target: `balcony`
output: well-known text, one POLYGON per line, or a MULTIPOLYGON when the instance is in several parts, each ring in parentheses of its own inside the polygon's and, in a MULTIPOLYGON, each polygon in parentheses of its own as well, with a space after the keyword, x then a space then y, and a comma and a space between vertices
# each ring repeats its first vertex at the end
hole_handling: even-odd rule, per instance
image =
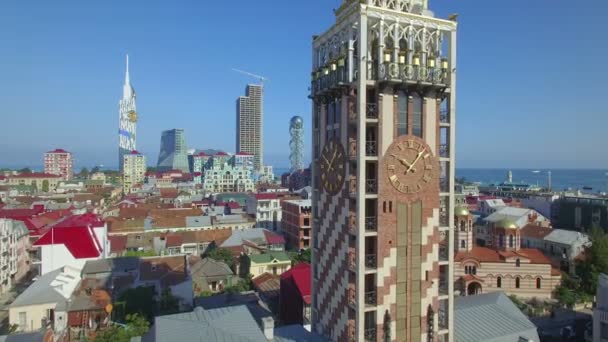
POLYGON ((440 147, 439 152, 439 156, 443 158, 448 158, 450 157, 450 153, 449 146, 448 144, 441 144, 440 147))
POLYGON ((376 291, 370 291, 365 293, 365 304, 371 306, 375 306, 377 303, 377 298, 376 291))
POLYGON ((366 118, 369 119, 378 119, 378 107, 376 103, 367 103, 366 108, 366 118))
POLYGON ((442 296, 446 296, 449 294, 449 290, 448 283, 446 279, 441 279, 441 275, 440 277, 439 284, 439 295, 442 296))
POLYGON ((377 194, 377 179, 367 179, 366 182, 366 193, 369 194, 377 194))
POLYGON ((449 261, 449 257, 448 244, 447 246, 448 241, 443 241, 445 242, 440 243, 439 248, 439 262, 447 262, 449 261))
POLYGON ((445 193, 449 193, 450 191, 450 186, 449 179, 443 178, 441 179, 440 180, 440 192, 445 193))
POLYGON ((439 221, 440 228, 441 227, 449 227, 449 217, 448 213, 447 208, 442 208, 440 212, 439 221))
POLYGON ((377 340, 377 332, 375 327, 371 328, 366 328, 364 332, 364 341, 367 342, 376 342, 377 340))
POLYGON ((350 287, 349 286, 348 293, 348 303, 352 306, 356 306, 356 291, 354 288, 350 287))
POLYGON ((349 181, 349 193, 351 197, 356 197, 357 195, 357 180, 356 176, 350 176, 349 181))
POLYGON ((370 140, 366 141, 366 156, 371 157, 375 157, 378 155, 377 142, 375 141, 370 140))
POLYGON ((447 109, 441 109, 440 114, 440 123, 447 124, 451 123, 450 122, 449 117, 449 113, 447 109))
POLYGON ((350 234, 355 235, 357 235, 358 231, 357 230, 357 219, 356 214, 351 212, 349 215, 349 230, 350 234))
POLYGON ((365 230, 369 232, 376 232, 377 230, 377 217, 375 216, 365 217, 365 230))
POLYGON ((448 329, 448 313, 444 310, 439 310, 438 313, 438 320, 439 330, 443 330, 448 329))
POLYGON ((376 269, 377 267, 377 255, 375 254, 369 254, 365 255, 365 267, 367 268, 376 269))
POLYGON ((354 321, 355 320, 349 320, 348 327, 347 326, 348 336, 348 341, 351 342, 355 342, 357 341, 356 334, 356 325, 354 321))
POLYGON ((354 138, 349 138, 348 150, 348 154, 351 159, 356 159, 357 157, 357 140, 354 138))
POLYGON ((354 250, 351 249, 348 254, 348 261, 349 269, 354 272, 358 271, 357 270, 356 258, 356 254, 354 250))
MULTIPOLYGON (((399 83, 407 82, 412 83, 422 83, 442 85, 445 86, 448 82, 448 77, 449 75, 447 67, 443 68, 426 66, 405 64, 389 62, 381 63, 378 69, 377 78, 378 81, 385 81, 399 83)), ((375 79, 373 72, 370 79, 375 79)))
POLYGON ((312 79, 311 84, 311 96, 319 95, 325 92, 338 88, 343 85, 348 83, 348 66, 344 57, 336 61, 334 61, 325 66, 320 68, 311 74, 312 79))

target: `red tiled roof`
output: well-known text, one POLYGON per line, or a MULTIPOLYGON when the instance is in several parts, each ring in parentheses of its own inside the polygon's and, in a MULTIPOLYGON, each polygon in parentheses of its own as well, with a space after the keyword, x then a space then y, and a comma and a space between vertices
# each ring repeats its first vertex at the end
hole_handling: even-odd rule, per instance
POLYGON ((554 276, 556 276, 561 275, 561 271, 558 268, 552 267, 551 271, 551 275, 554 276))
POLYGON ((517 251, 499 251, 485 247, 473 247, 470 252, 464 251, 457 253, 454 260, 458 262, 468 259, 474 259, 483 262, 504 262, 506 258, 519 257, 529 259, 531 264, 550 264, 551 262, 539 249, 521 249, 517 251))
POLYGON ((127 235, 115 235, 113 236, 108 236, 108 240, 110 241, 110 252, 113 253, 119 253, 126 250, 127 241, 128 239, 127 235))
POLYGON ((91 213, 86 213, 84 214, 71 216, 53 226, 56 228, 61 228, 79 226, 83 226, 100 227, 104 225, 104 221, 100 217, 95 214, 91 213))
POLYGON ((95 258, 100 256, 102 248, 96 236, 92 225, 81 225, 87 219, 73 218, 64 221, 53 227, 34 243, 34 246, 55 245, 63 244, 76 259, 89 258, 95 258))
POLYGON ((52 151, 46 152, 49 153, 69 153, 69 152, 63 149, 57 148, 59 149, 56 149, 52 151))
POLYGON ((457 253, 454 259, 457 262, 459 262, 470 258, 485 262, 501 262, 502 260, 500 256, 497 251, 489 248, 483 247, 473 247, 470 252, 462 251, 457 253))
POLYGON ((311 304, 311 268, 310 264, 306 263, 300 263, 289 270, 281 274, 281 279, 292 279, 294 283, 298 289, 302 298, 306 304, 311 304))
POLYGON ((58 175, 43 173, 23 173, 18 175, 12 176, 9 178, 60 178, 63 176, 58 175))
POLYGON ((251 156, 254 154, 243 152, 239 152, 237 153, 236 154, 236 155, 241 156, 251 156))
POLYGON ((136 150, 132 150, 130 154, 135 155, 140 155, 140 152, 136 150))
POLYGON ((529 224, 525 226, 520 230, 522 236, 525 237, 531 238, 542 239, 546 236, 552 232, 552 229, 547 227, 538 226, 538 225, 529 224))
POLYGON ((219 156, 227 156, 229 155, 225 152, 220 152, 222 151, 218 152, 214 155, 219 156))
POLYGON ((4 209, 0 210, 0 218, 17 219, 23 219, 30 218, 39 214, 44 210, 39 207, 37 207, 33 209, 4 209))
POLYGON ((196 155, 201 157, 208 156, 205 152, 204 152, 200 152, 196 155))
POLYGON ((178 234, 169 234, 165 236, 166 242, 166 247, 178 247, 182 245, 183 244, 183 240, 182 235, 178 234))
POLYGON ((468 274, 461 277, 466 283, 473 281, 484 282, 484 280, 474 275, 468 274))
POLYGON ((4 180, 8 178, 7 177, 3 175, 0 175, 0 180, 4 180))
POLYGON ((264 230, 264 233, 268 244, 285 244, 285 240, 283 236, 279 235, 267 230, 264 230))
POLYGON ((278 197, 279 196, 275 193, 258 193, 254 195, 257 200, 268 200, 277 199, 278 197))

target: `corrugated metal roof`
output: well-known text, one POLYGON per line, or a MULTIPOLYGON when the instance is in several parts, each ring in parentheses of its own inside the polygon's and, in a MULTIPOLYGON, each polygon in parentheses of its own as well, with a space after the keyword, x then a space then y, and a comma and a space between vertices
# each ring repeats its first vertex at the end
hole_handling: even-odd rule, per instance
POLYGON ((572 245, 576 242, 579 241, 585 244, 589 242, 589 237, 581 232, 565 230, 561 229, 555 229, 550 233, 544 237, 544 240, 551 242, 567 245, 572 245))
POLYGON ((484 341, 499 342, 511 342, 518 341, 521 336, 533 341, 540 341, 535 326, 512 302, 502 291, 480 295, 461 297, 455 298, 454 323, 455 341, 460 342, 480 342, 484 341))

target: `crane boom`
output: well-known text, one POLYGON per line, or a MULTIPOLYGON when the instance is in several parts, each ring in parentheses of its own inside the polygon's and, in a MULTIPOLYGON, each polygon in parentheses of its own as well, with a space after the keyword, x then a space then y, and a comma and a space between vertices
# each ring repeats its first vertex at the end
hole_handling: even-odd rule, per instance
POLYGON ((262 86, 263 86, 265 81, 269 81, 269 79, 265 77, 258 75, 245 71, 234 68, 232 68, 232 70, 239 73, 244 74, 257 79, 260 81, 262 86))

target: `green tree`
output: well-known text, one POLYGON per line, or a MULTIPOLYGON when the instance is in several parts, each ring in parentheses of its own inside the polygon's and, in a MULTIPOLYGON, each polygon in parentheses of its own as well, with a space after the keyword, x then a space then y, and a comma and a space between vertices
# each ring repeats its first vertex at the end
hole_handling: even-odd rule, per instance
POLYGON ((96 173, 100 171, 100 167, 98 166, 96 166, 92 168, 90 172, 91 173, 96 173))
POLYGON ((42 185, 42 191, 45 192, 49 192, 49 181, 47 180, 43 180, 42 185))
POLYGON ((590 235, 591 245, 585 252, 585 259, 577 265, 577 275, 582 279, 581 289, 586 293, 590 295, 594 295, 596 290, 597 281, 600 273, 608 273, 608 234, 600 228, 596 226, 591 229, 590 235))
POLYGON ((139 314, 146 318, 150 323, 155 316, 157 303, 154 299, 155 291, 153 287, 144 287, 140 286, 140 287, 129 289, 121 294, 118 299, 116 317, 120 321, 125 320, 130 315, 139 314))
POLYGON ((19 174, 31 174, 32 172, 30 168, 26 167, 27 168, 23 168, 19 170, 18 171, 19 174))
POLYGON ((163 315, 173 314, 179 312, 179 300, 177 297, 173 296, 169 289, 163 291, 160 298, 160 314, 163 315))
POLYGON ((80 177, 84 178, 88 178, 89 174, 89 170, 85 167, 83 167, 80 172, 79 175, 80 177))
POLYGON ((207 253, 207 257, 208 257, 217 261, 220 261, 226 263, 232 270, 234 266, 234 257, 231 251, 227 249, 221 248, 216 248, 207 253))
POLYGON ((254 277, 250 274, 243 279, 242 279, 232 286, 226 287, 224 288, 224 292, 227 293, 237 293, 254 290, 253 289, 253 283, 252 278, 254 277))
POLYGON ((115 324, 97 334, 96 337, 90 340, 92 342, 129 342, 132 337, 142 336, 149 330, 150 324, 143 316, 136 314, 131 315, 127 315, 125 321, 124 325, 115 324))
POLYGON ((292 263, 292 267, 300 263, 311 263, 311 253, 310 249, 306 249, 296 252, 290 252, 290 258, 292 263))

